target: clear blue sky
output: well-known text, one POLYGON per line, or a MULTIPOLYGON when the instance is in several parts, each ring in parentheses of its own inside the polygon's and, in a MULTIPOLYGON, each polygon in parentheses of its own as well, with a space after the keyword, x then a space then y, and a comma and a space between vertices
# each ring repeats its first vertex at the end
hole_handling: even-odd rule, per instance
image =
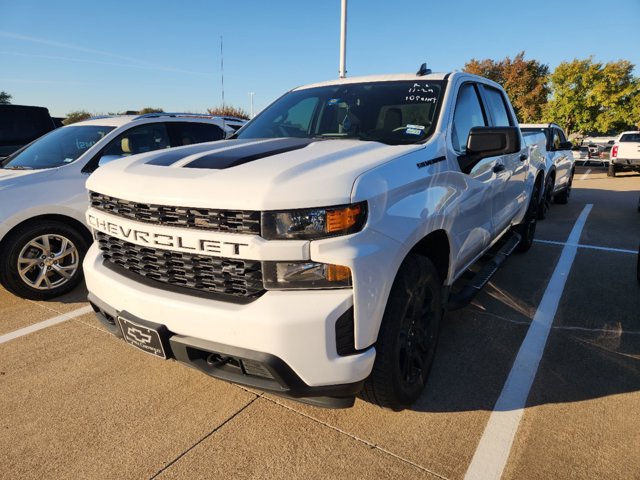
MULTIPOLYGON (((79 109, 102 113, 153 106, 170 111, 202 111, 221 102, 220 36, 224 36, 224 79, 226 103, 249 110, 249 91, 253 91, 256 112, 293 86, 338 77, 340 0, 112 0, 97 2, 89 0, 0 0, 0 89, 13 94, 13 103, 47 106, 55 116, 79 109)), ((425 60, 434 71, 460 70, 471 57, 500 59, 525 50, 527 58, 534 58, 553 68, 562 61, 591 56, 602 62, 627 59, 636 65, 635 74, 640 75, 640 0, 582 1, 491 1, 349 0, 347 59, 348 76, 415 71, 425 60)))

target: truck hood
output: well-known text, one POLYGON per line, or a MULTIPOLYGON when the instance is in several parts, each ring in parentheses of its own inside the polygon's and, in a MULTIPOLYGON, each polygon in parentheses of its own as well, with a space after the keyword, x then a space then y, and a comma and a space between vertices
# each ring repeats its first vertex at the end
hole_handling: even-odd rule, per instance
POLYGON ((349 203, 354 182, 360 174, 393 159, 423 148, 425 145, 388 145, 376 142, 340 139, 320 139, 275 138, 271 139, 222 141, 133 156, 126 160, 119 160, 99 168, 88 180, 87 189, 118 198, 145 203, 203 208, 266 210, 328 206, 349 203))

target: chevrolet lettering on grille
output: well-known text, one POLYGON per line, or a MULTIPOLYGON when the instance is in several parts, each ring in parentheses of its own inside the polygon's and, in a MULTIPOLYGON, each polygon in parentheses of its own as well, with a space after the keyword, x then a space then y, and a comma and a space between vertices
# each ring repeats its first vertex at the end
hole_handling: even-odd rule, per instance
POLYGON ((232 241, 226 238, 212 238, 216 234, 207 234, 205 239, 204 232, 195 232, 177 233, 170 229, 160 227, 159 229, 150 228, 145 225, 137 225, 109 215, 102 214, 90 209, 87 213, 87 221, 91 228, 138 245, 205 255, 232 257, 249 257, 249 243, 238 241, 232 241))

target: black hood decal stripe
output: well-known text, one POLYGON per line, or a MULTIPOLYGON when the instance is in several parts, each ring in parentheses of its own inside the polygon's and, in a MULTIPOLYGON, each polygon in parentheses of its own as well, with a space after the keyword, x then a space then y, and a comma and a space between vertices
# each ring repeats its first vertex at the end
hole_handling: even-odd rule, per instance
MULTIPOLYGON (((218 152, 211 152, 183 166, 186 168, 217 169, 226 169, 264 158, 296 150, 301 149, 314 142, 314 139, 300 138, 280 138, 257 143, 251 143, 247 145, 218 152)), ((230 147, 229 142, 225 142, 227 147, 230 147)), ((240 140, 236 141, 245 143, 240 140)))
POLYGON ((163 152, 158 151, 156 156, 151 160, 145 163, 149 165, 164 166, 169 166, 185 158, 189 155, 204 153, 212 153, 225 148, 229 148, 230 145, 237 145, 244 143, 254 142, 256 140, 235 140, 233 141, 216 141, 214 144, 210 143, 196 144, 188 147, 188 153, 185 153, 185 148, 173 149, 163 152))

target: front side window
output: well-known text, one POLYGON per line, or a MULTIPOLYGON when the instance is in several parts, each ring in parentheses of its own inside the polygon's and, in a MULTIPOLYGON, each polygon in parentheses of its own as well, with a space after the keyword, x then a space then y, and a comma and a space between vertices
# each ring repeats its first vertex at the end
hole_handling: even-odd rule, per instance
POLYGON ((101 164, 105 162, 120 158, 161 149, 170 148, 170 142, 166 127, 164 123, 152 123, 135 127, 124 132, 111 141, 102 153, 101 158, 101 164))
POLYGON ((111 126, 101 126, 85 125, 83 126, 70 126, 57 129, 42 137, 23 149, 6 159, 3 163, 3 169, 42 169, 59 167, 73 162, 115 128, 111 126))
POLYGON ((558 150, 560 148, 561 140, 559 132, 557 129, 553 129, 552 132, 552 141, 551 145, 554 150, 558 150))
POLYGON ((510 126, 511 122, 509 116, 502 93, 498 90, 490 87, 485 86, 484 90, 487 103, 487 107, 491 112, 493 120, 493 126, 510 126))
POLYGON ((460 89, 457 98, 452 127, 452 141, 453 147, 457 152, 462 153, 466 151, 467 139, 471 128, 479 126, 488 126, 485 118, 475 86, 470 83, 466 83, 460 89))
POLYGON ((433 134, 445 81, 410 81, 376 82, 326 86, 299 90, 288 93, 275 102, 240 131, 237 139, 288 137, 336 139, 340 138, 382 142, 391 145, 419 143, 433 134))

